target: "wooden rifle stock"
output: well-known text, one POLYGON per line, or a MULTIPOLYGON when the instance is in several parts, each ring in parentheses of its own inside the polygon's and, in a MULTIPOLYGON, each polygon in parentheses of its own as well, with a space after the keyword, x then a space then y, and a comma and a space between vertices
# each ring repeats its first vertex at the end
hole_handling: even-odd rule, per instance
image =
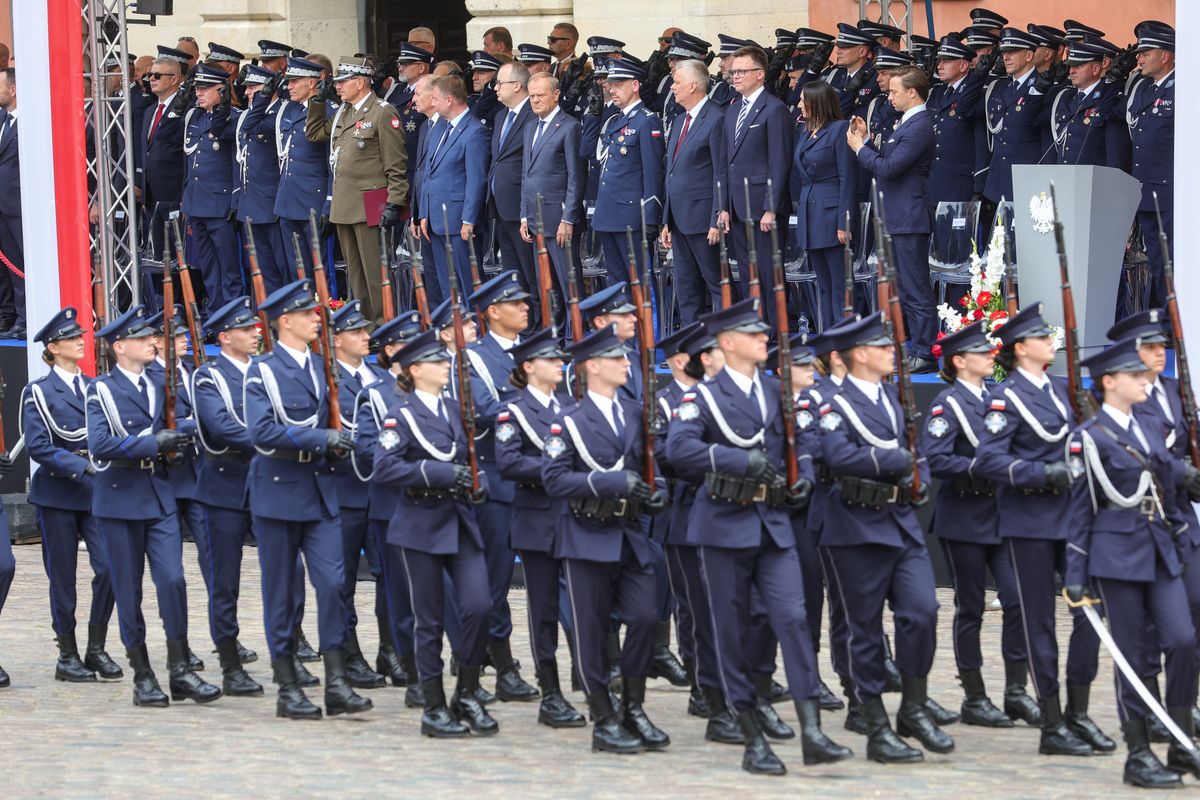
MULTIPOLYGON (((451 241, 447 235, 445 244, 450 292, 449 298, 456 351, 454 361, 455 372, 452 378, 457 384, 460 412, 467 444, 468 467, 471 474, 471 491, 474 499, 480 496, 479 468, 475 442, 476 424, 462 309, 462 299, 451 241)), ((446 230, 449 230, 446 205, 442 209, 446 230)))
MULTIPOLYGON (((472 293, 477 292, 481 285, 480 271, 478 266, 474 242, 472 239, 467 241, 469 269, 472 287, 472 293)), ((486 334, 488 329, 486 315, 485 311, 480 311, 476 317, 478 331, 480 336, 486 334)))
POLYGON ((322 327, 317 339, 324 339, 321 355, 325 381, 327 389, 328 421, 329 428, 333 430, 342 430, 342 420, 339 399, 339 383, 334 367, 335 345, 330 306, 330 293, 326 272, 320 253, 320 241, 315 213, 310 209, 310 245, 312 249, 314 281, 318 299, 318 313, 322 327))
POLYGON ((381 225, 379 229, 380 233, 380 262, 381 278, 382 312, 384 322, 391 321, 395 316, 395 300, 392 289, 388 231, 386 227, 381 225))
POLYGON ((544 217, 542 207, 542 196, 539 192, 534 198, 537 205, 537 225, 535 238, 536 244, 538 293, 542 328, 552 328, 554 324, 553 310, 551 302, 551 266, 545 240, 544 217))
POLYGON ((642 442, 643 460, 642 479, 652 487, 655 485, 654 434, 655 409, 654 372, 655 341, 653 323, 650 257, 643 202, 642 209, 642 225, 641 252, 645 269, 641 304, 638 308, 638 330, 640 342, 640 366, 643 381, 642 402, 642 442))
MULTIPOLYGON (((796 415, 791 363, 790 335, 785 276, 776 223, 772 221, 770 226, 776 324, 778 328, 778 375, 780 382, 780 400, 784 431, 785 464, 787 484, 789 488, 795 485, 799 478, 797 454, 795 445, 796 415)), ((767 178, 768 205, 774 207, 772 180, 767 178)))
POLYGON ((251 280, 255 306, 262 330, 262 343, 264 352, 271 352, 273 344, 270 333, 269 319, 267 314, 262 308, 266 295, 265 283, 258 263, 252 228, 252 220, 248 217, 243 225, 246 238, 249 259, 251 280))
POLYGON ((102 374, 110 369, 107 342, 95 333, 107 325, 108 319, 108 291, 98 249, 93 258, 93 313, 95 321, 93 332, 93 343, 96 375, 102 374))
POLYGON ((411 276, 413 281, 415 302, 421 319, 422 330, 427 330, 430 325, 430 312, 427 295, 423 279, 423 266, 420 251, 419 242, 410 229, 405 231, 409 243, 411 276))
POLYGON ((1173 263, 1169 248, 1169 243, 1163 224, 1156 191, 1153 196, 1159 231, 1158 236, 1163 261, 1164 277, 1166 285, 1166 309, 1170 321, 1171 345, 1175 352, 1177 380, 1179 387, 1182 410, 1187 428, 1189 457, 1194 467, 1200 468, 1200 441, 1198 441, 1196 400, 1191 381, 1190 372, 1174 281, 1173 263))
MULTIPOLYGON (((174 308, 174 288, 170 270, 169 258, 163 258, 162 288, 163 296, 163 350, 164 368, 163 425, 166 430, 173 431, 177 429, 176 411, 177 383, 177 354, 175 345, 174 308)), ((181 462, 180 454, 173 452, 164 453, 164 460, 169 467, 181 462)), ((170 241, 170 231, 164 224, 164 243, 170 241)))
MULTIPOLYGON (((300 281, 306 279, 306 271, 304 266, 301 239, 299 233, 292 231, 293 243, 293 253, 295 264, 297 277, 300 281)), ((322 337, 318 336, 311 345, 314 352, 319 356, 323 354, 324 348, 322 337)))
MULTIPOLYGON (((572 247, 568 246, 564 249, 567 271, 568 309, 568 316, 570 328, 570 337, 573 342, 579 342, 584 337, 582 314, 580 307, 580 295, 579 286, 574 264, 572 247)), ((586 372, 576 367, 574 373, 575 377, 574 388, 574 396, 577 401, 581 400, 586 390, 586 372)))
MULTIPOLYGON (((191 279, 190 270, 186 264, 184 252, 184 243, 177 217, 170 220, 175 239, 176 258, 185 314, 193 351, 193 364, 196 369, 207 361, 199 328, 200 314, 191 279)), ((169 261, 164 251, 163 267, 164 297, 166 289, 165 284, 171 281, 169 261)), ((164 308, 164 318, 167 313, 164 308)))
POLYGON ((1080 362, 1080 355, 1076 316, 1062 224, 1058 216, 1054 183, 1050 182, 1050 196, 1055 238, 1060 274, 1064 329, 1064 340, 1067 362, 1067 376, 1070 399, 1077 422, 1082 422, 1092 416, 1096 404, 1083 385, 1080 362))

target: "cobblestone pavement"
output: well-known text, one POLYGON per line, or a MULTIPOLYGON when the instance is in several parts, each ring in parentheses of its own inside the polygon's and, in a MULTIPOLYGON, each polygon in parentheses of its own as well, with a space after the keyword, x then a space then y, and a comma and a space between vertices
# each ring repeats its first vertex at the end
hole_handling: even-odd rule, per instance
MULTIPOLYGON (((169 709, 137 709, 130 702, 130 679, 95 685, 74 685, 53 681, 55 650, 49 622, 46 582, 38 546, 15 547, 18 573, 0 623, 0 661, 12 677, 13 687, 0 691, 0 729, 4 740, 0 795, 8 799, 38 796, 79 797, 376 796, 617 797, 776 797, 815 792, 824 797, 922 796, 1091 797, 1134 793, 1121 784, 1122 755, 1078 759, 1038 757, 1036 732, 1024 727, 1001 731, 951 725, 958 747, 947 756, 928 754, 923 765, 885 767, 865 760, 865 739, 842 729, 844 711, 825 715, 825 730, 857 752, 853 760, 832 766, 804 767, 796 740, 774 746, 790 770, 784 778, 753 777, 740 770, 741 748, 704 742, 704 721, 685 715, 687 692, 653 680, 647 699, 648 714, 673 737, 669 752, 631 756, 591 754, 588 728, 557 731, 536 724, 536 704, 498 704, 492 707, 502 732, 491 739, 436 741, 419 736, 419 711, 403 707, 403 689, 370 690, 376 709, 359 717, 307 722, 276 720, 272 691, 262 698, 225 698, 206 706, 174 702, 169 709)), ((241 608, 242 641, 261 655, 249 671, 258 681, 269 684, 270 672, 263 632, 257 560, 251 550, 245 561, 241 608)), ((202 584, 193 547, 187 544, 184 557, 189 587, 191 643, 207 662, 206 679, 220 682, 209 638, 202 584)), ((944 706, 957 708, 960 701, 950 643, 952 596, 941 590, 940 646, 930 691, 944 706)), ((1092 692, 1093 717, 1112 736, 1118 735, 1109 659, 1102 654, 1101 676, 1092 692)), ((999 660, 999 612, 987 615, 984 629, 985 675, 995 700, 1002 693, 1003 675, 999 660)), ((147 571, 145 601, 151 658, 165 687, 165 647, 147 571)), ((513 648, 532 681, 522 590, 510 593, 515 628, 513 648)), ((377 640, 373 622, 359 628, 364 651, 372 661, 377 640)), ((370 619, 373 584, 359 584, 357 606, 370 619)), ((109 650, 125 667, 113 617, 109 650)), ((315 643, 315 610, 310 590, 306 630, 315 643)), ((88 609, 88 580, 80 580, 80 609, 88 609)), ((794 708, 779 706, 786 720, 795 724, 794 708)), ((564 645, 560 662, 566 687, 567 656, 564 645)), ((823 653, 820 664, 827 677, 833 674, 823 653)), ((887 696, 888 707, 894 711, 899 695, 887 696)), ((583 696, 573 693, 571 700, 582 709, 583 696)), ((1068 631, 1063 610, 1058 629, 1068 631)), ((309 695, 320 704, 320 689, 309 695)))

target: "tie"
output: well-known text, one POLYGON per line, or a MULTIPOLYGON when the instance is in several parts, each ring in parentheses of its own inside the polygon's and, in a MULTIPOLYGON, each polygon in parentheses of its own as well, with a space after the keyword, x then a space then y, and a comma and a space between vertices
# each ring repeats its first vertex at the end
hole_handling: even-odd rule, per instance
POLYGON ((751 403, 753 410, 753 415, 760 424, 764 421, 759 398, 758 387, 756 383, 752 383, 748 397, 751 403))
POLYGON ((138 380, 138 390, 141 396, 143 406, 148 414, 151 411, 149 407, 147 385, 144 375, 141 375, 138 380))
POLYGON ((81 400, 84 396, 84 388, 82 383, 81 376, 76 375, 73 383, 75 392, 81 400))
POLYGON ((358 371, 352 371, 351 374, 352 386, 356 391, 361 389, 364 385, 360 374, 358 371))
POLYGON ((748 98, 743 98, 742 107, 737 118, 735 129, 735 141, 740 138, 743 125, 748 115, 751 104, 748 98))
POLYGON ((306 360, 305 370, 308 372, 313 383, 313 387, 315 392, 320 396, 320 381, 318 377, 318 373, 311 353, 306 360))
POLYGON ((1174 425, 1175 419, 1171 409, 1169 400, 1164 392, 1157 386, 1151 386, 1150 390, 1162 409, 1166 419, 1174 425))
POLYGON ((507 137, 508 132, 516 117, 516 112, 512 110, 509 110, 505 118, 500 134, 500 144, 503 145, 507 137))
POLYGON ((614 400, 612 407, 613 426, 619 440, 623 442, 625 435, 625 428, 623 420, 623 416, 618 401, 614 400))
POLYGON ((551 408, 554 414, 560 413, 561 407, 557 399, 552 397, 551 400, 551 408))
POLYGON ((1144 452, 1149 453, 1149 444, 1136 420, 1131 417, 1130 422, 1130 429, 1138 441, 1141 448, 1144 452))
POLYGON ((447 416, 444 402, 439 398, 438 402, 437 411, 438 416, 443 420, 447 420, 449 418, 447 416))
POLYGON ((442 136, 433 152, 431 156, 431 161, 434 161, 442 146, 445 142, 453 128, 453 125, 447 124, 442 136))
POLYGON ((531 149, 535 147, 543 134, 547 123, 545 120, 541 120, 538 125, 531 143, 531 149))
POLYGON ((165 107, 165 103, 159 103, 148 134, 148 142, 152 142, 154 138, 156 131, 164 113, 165 107))
POLYGON ((688 133, 690 127, 690 123, 692 118, 690 112, 685 115, 684 124, 679 137, 676 143, 673 154, 673 158, 677 156, 681 146, 688 133))
POLYGON ((895 418, 889 403, 886 398, 884 390, 881 386, 876 400, 877 404, 888 420, 893 433, 896 433, 895 418))

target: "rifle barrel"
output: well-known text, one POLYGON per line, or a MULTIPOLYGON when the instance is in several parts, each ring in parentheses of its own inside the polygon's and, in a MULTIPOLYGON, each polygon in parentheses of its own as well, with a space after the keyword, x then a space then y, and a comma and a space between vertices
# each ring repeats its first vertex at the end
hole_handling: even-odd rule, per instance
MULTIPOLYGON (((480 492, 479 468, 475 442, 476 423, 475 412, 471 387, 460 289, 451 241, 447 235, 445 244, 450 292, 450 303, 456 351, 454 362, 460 408, 467 445, 468 467, 471 473, 472 495, 477 497, 480 492)), ((449 232, 447 207, 444 203, 442 207, 445 229, 449 232)))
POLYGON ((331 430, 342 430, 342 418, 339 399, 339 386, 333 362, 335 351, 334 334, 331 320, 330 303, 330 294, 326 271, 320 253, 320 242, 315 212, 310 209, 310 246, 312 250, 314 280, 319 304, 318 313, 321 323, 321 333, 319 338, 324 340, 321 355, 327 390, 328 424, 331 430))
MULTIPOLYGON (((776 223, 773 219, 770 226, 776 324, 778 328, 778 374, 780 381, 780 400, 784 429, 785 464, 788 487, 794 486, 799 477, 795 438, 796 418, 794 388, 792 380, 790 338, 785 276, 776 223)), ((767 178, 768 205, 774 208, 772 180, 767 178)))
POLYGON ((1170 333, 1176 361, 1176 375, 1179 387, 1181 403, 1188 434, 1188 453, 1193 466, 1200 468, 1200 445, 1195 394, 1191 382, 1190 371, 1174 280, 1173 262, 1170 254, 1169 243, 1163 224, 1157 193, 1153 192, 1153 197, 1159 230, 1158 235, 1163 262, 1164 277, 1166 285, 1166 308, 1170 322, 1170 333))

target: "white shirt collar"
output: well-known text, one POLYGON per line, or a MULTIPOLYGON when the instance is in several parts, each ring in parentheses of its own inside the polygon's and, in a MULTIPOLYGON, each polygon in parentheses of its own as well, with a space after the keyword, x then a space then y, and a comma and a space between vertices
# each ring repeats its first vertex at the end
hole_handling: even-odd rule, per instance
POLYGON ((917 114, 926 111, 926 105, 923 103, 919 104, 919 105, 909 109, 903 113, 900 124, 904 123, 917 114))
POLYGON ((430 394, 420 389, 414 389, 413 394, 434 414, 440 416, 440 405, 441 399, 439 396, 430 394))
POLYGON ((515 114, 519 115, 524 106, 528 103, 528 96, 525 96, 517 106, 508 110, 515 114))
POLYGON ((549 114, 545 117, 538 120, 543 123, 548 123, 553 120, 560 110, 559 106, 555 105, 552 108, 549 114))
POLYGON ((751 107, 756 101, 765 88, 765 84, 764 84, 745 98, 751 107))
POLYGON ((549 395, 536 388, 531 385, 527 385, 527 388, 532 396, 540 403, 543 408, 550 408, 553 398, 549 395))
POLYGON ((361 111, 365 106, 372 96, 373 92, 367 92, 360 100, 353 104, 355 109, 356 110, 361 111))
POLYGON ((1094 82, 1094 83, 1080 91, 1079 97, 1086 97, 1090 95, 1092 91, 1096 89, 1100 82, 1099 78, 1098 80, 1094 82))
MULTIPOLYGON (((138 385, 139 380, 146 376, 144 368, 141 372, 136 373, 132 372, 117 364, 116 366, 117 370, 127 378, 136 388, 138 385)), ((151 383, 147 380, 147 384, 151 383)))
POLYGON ((707 95, 702 95, 696 105, 691 109, 685 112, 685 114, 695 120, 703 107, 708 100, 707 95))
POLYGON ((641 102, 640 98, 635 98, 630 104, 620 109, 623 115, 628 116, 641 102))
POLYGON ((731 378, 742 392, 748 397, 750 393, 752 386, 759 385, 759 396, 762 397, 761 385, 757 368, 753 375, 749 376, 725 366, 724 370, 731 378))
POLYGON ((620 414, 620 408, 615 398, 610 399, 589 389, 587 394, 597 406, 612 428, 615 434, 617 430, 614 418, 614 411, 620 414))
POLYGON ((506 352, 510 351, 518 341, 518 339, 508 339, 501 336, 494 331, 489 331, 488 335, 492 337, 501 347, 506 352))
POLYGON ((850 374, 847 374, 846 378, 873 402, 878 402, 882 387, 881 383, 865 381, 850 374))
POLYGON ((449 120, 450 128, 453 129, 457 127, 457 126, 470 111, 469 107, 467 107, 455 117, 449 120))
POLYGON ((674 382, 681 392, 686 393, 692 391, 693 386, 686 385, 677 379, 675 379, 674 382))
POLYGON ((1033 384, 1037 388, 1041 389, 1050 382, 1049 377, 1044 373, 1040 376, 1036 376, 1020 367, 1017 367, 1017 371, 1033 384))
POLYGON ((307 349, 300 351, 294 349, 286 345, 281 342, 277 342, 279 348, 294 360, 298 366, 303 369, 308 367, 309 352, 307 349))
POLYGON ((1156 87, 1161 86, 1165 82, 1170 79, 1173 75, 1175 70, 1174 69, 1166 75, 1160 80, 1155 82, 1154 85, 1156 87))
POLYGON ((982 399, 984 394, 984 388, 981 386, 977 386, 974 384, 957 378, 956 384, 966 388, 978 399, 982 399))
POLYGON ((18 109, 14 108, 9 110, 8 110, 7 114, 10 119, 16 120, 18 116, 18 109))
POLYGON ((1117 409, 1106 403, 1104 403, 1101 408, 1109 415, 1111 419, 1117 423, 1122 430, 1129 430, 1130 424, 1132 420, 1132 416, 1117 409))
POLYGON ((173 100, 178 92, 175 92, 165 99, 158 101, 157 105, 162 105, 167 107, 164 110, 164 115, 169 108, 173 100))
POLYGON ((244 377, 246 375, 251 364, 251 359, 248 359, 244 362, 232 357, 223 351, 220 353, 225 359, 236 367, 244 377))
POLYGON ((956 91, 966 78, 968 76, 965 74, 957 80, 950 84, 949 83, 950 91, 952 92, 956 91))
POLYGON ((1028 70, 1022 75, 1018 76, 1014 76, 1014 83, 1019 87, 1023 85, 1030 77, 1036 71, 1034 67, 1030 66, 1028 70))
POLYGON ((56 364, 52 366, 52 371, 57 374, 61 380, 73 389, 75 385, 74 382, 76 378, 81 376, 82 372, 78 370, 74 373, 69 373, 56 364))
POLYGON ((845 376, 839 376, 831 374, 829 378, 835 385, 840 387, 844 383, 845 376))

